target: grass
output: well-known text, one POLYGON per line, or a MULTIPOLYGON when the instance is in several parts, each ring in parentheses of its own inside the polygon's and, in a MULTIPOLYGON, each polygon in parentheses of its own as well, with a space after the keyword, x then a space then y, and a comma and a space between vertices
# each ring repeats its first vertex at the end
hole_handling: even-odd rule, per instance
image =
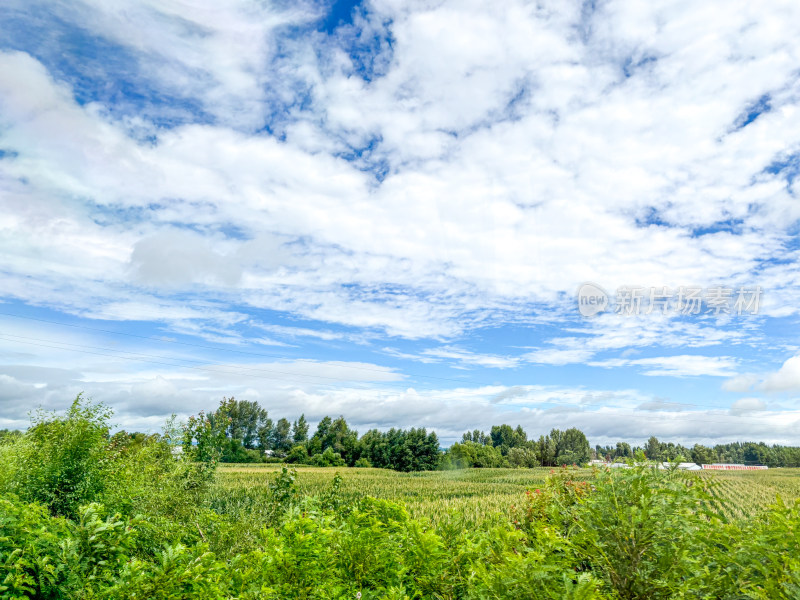
MULTIPOLYGON (((476 525, 490 518, 509 515, 512 506, 519 504, 526 490, 539 488, 549 473, 549 468, 527 469, 475 469, 413 473, 401 473, 380 469, 358 468, 321 468, 297 466, 297 484, 302 494, 322 493, 330 484, 336 472, 342 476, 341 492, 345 497, 368 496, 403 502, 414 518, 427 518, 437 524, 454 511, 461 513, 467 521, 476 525)), ((800 497, 800 469, 772 469, 767 471, 719 472, 705 472, 700 475, 712 483, 712 507, 726 519, 752 518, 773 503, 778 493, 784 501, 791 502, 800 497)), ((213 495, 217 502, 244 507, 259 504, 266 496, 268 482, 281 465, 222 465, 213 495)), ((587 469, 577 472, 576 478, 588 477, 591 471, 587 469)))

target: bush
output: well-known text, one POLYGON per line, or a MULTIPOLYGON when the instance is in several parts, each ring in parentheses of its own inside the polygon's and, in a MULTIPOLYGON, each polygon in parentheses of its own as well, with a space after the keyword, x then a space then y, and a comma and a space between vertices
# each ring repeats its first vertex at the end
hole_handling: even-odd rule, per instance
POLYGON ((337 466, 345 466, 345 461, 338 452, 334 452, 332 448, 327 448, 325 451, 319 454, 315 454, 311 459, 310 463, 315 466, 322 467, 337 466))
POLYGON ((32 426, 23 436, 12 439, 1 451, 5 469, 0 481, 2 490, 14 493, 24 501, 40 503, 48 507, 52 514, 73 518, 77 517, 79 506, 96 500, 102 492, 108 479, 111 456, 109 452, 108 421, 112 412, 102 404, 94 404, 85 400, 79 394, 64 417, 40 411, 34 416, 32 426))
POLYGON ((294 463, 305 464, 309 462, 309 455, 305 445, 297 445, 292 447, 285 459, 287 463, 294 463))
MULTIPOLYGON (((0 598, 55 600, 132 599, 383 599, 439 598, 481 600, 513 598, 623 599, 712 598, 792 599, 800 597, 800 502, 787 506, 781 500, 759 519, 727 524, 702 509, 710 499, 700 478, 674 470, 663 471, 645 465, 626 470, 581 471, 566 468, 554 470, 540 489, 529 491, 510 523, 499 515, 477 527, 463 514, 455 514, 435 524, 411 518, 401 503, 344 494, 338 472, 329 489, 314 497, 301 496, 296 472, 286 467, 262 484, 207 493, 214 478, 214 432, 203 419, 189 424, 191 437, 209 442, 205 449, 193 448, 176 458, 171 453, 178 434, 171 425, 163 436, 107 436, 107 410, 78 398, 64 417, 40 416, 30 431, 2 446, 0 514, 0 598)), ((329 448, 313 458, 317 464, 342 466, 342 457, 329 448)), ((479 445, 464 444, 467 454, 479 445)))
POLYGON ((3 534, 0 538, 0 590, 3 598, 37 598, 101 597, 92 595, 115 581, 119 571, 127 561, 134 542, 135 532, 116 515, 104 518, 104 507, 92 504, 80 508, 77 522, 58 517, 51 517, 44 507, 35 503, 29 504, 13 499, 0 499, 0 522, 3 534))
POLYGON ((702 510, 702 502, 708 499, 700 479, 677 470, 665 471, 646 466, 640 466, 630 470, 604 471, 593 481, 596 490, 580 501, 568 533, 581 555, 592 567, 607 589, 612 590, 622 599, 651 599, 683 597, 695 591, 696 575, 704 570, 703 537, 698 533, 719 525, 719 520, 702 510))
POLYGON ((506 462, 499 448, 467 441, 468 442, 455 443, 451 446, 447 453, 450 464, 456 468, 493 468, 506 466, 506 462))
POLYGON ((510 466, 520 468, 533 468, 540 465, 538 457, 533 449, 526 448, 514 447, 509 450, 507 457, 508 462, 510 466))

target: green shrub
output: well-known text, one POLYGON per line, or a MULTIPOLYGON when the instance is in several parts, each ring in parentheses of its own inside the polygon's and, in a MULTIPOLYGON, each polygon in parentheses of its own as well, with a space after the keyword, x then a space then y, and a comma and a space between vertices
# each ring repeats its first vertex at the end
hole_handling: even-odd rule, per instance
POLYGON ((4 473, 0 480, 3 490, 17 495, 22 500, 41 503, 48 507, 52 514, 74 518, 80 505, 97 500, 104 488, 108 477, 110 459, 108 434, 111 411, 101 404, 95 404, 85 401, 80 394, 64 416, 39 411, 34 415, 32 425, 24 435, 13 440, 3 448, 4 473))
POLYGON ((340 466, 345 466, 346 463, 339 453, 334 451, 333 449, 329 447, 324 452, 314 455, 311 459, 310 463, 315 466, 321 467, 340 466))
POLYGON ((800 499, 791 505, 786 505, 779 496, 771 509, 755 520, 731 524, 722 528, 705 532, 707 544, 704 557, 704 582, 706 589, 714 591, 718 597, 729 598, 745 597, 763 600, 787 600, 800 598, 800 499))
POLYGON ((132 561, 121 570, 117 583, 104 591, 103 598, 110 600, 154 600, 219 599, 228 598, 229 582, 228 566, 223 562, 216 560, 214 554, 206 551, 203 546, 192 549, 179 545, 169 546, 160 552, 156 562, 132 561))
POLYGON ((129 558, 135 535, 135 530, 116 515, 105 517, 102 505, 92 504, 79 508, 78 520, 74 522, 60 517, 52 517, 43 506, 8 498, 0 500, 0 588, 3 598, 59 599, 64 598, 103 598, 102 590, 116 581, 119 571, 129 558))
POLYGON ((708 499, 700 479, 675 469, 667 471, 647 466, 640 466, 629 470, 601 471, 593 481, 596 490, 580 499, 568 533, 572 544, 608 589, 624 600, 682 597, 689 594, 696 582, 695 577, 703 568, 702 538, 700 532, 720 525, 719 521, 702 511, 703 501, 708 499))
MULTIPOLYGON (((218 431, 202 414, 182 431, 188 444, 180 457, 171 453, 179 433, 170 425, 163 436, 107 435, 108 410, 78 398, 64 417, 39 414, 29 432, 8 438, 0 447, 0 598, 57 600, 190 599, 451 599, 560 598, 595 600, 691 598, 785 600, 800 598, 800 503, 788 506, 779 501, 759 518, 725 524, 703 508, 711 503, 703 479, 675 470, 661 470, 648 466, 595 472, 555 469, 540 488, 529 491, 509 522, 499 513, 476 527, 474 518, 456 511, 436 524, 412 518, 401 504, 344 491, 343 478, 336 472, 330 487, 313 496, 302 496, 297 472, 285 466, 275 475, 234 492, 215 482, 218 431)), ((330 447, 313 458, 316 464, 342 466, 343 459, 330 447)), ((462 456, 493 457, 470 442, 461 445, 462 456)))
POLYGON ((287 463, 293 463, 304 464, 308 463, 310 458, 307 449, 305 445, 296 445, 291 448, 285 459, 287 463))
POLYGON ((63 597, 61 592, 68 578, 66 567, 60 559, 61 542, 69 538, 69 522, 62 518, 51 518, 47 508, 38 504, 29 504, 10 498, 0 498, 0 591, 3 598, 30 598, 53 599, 63 597))

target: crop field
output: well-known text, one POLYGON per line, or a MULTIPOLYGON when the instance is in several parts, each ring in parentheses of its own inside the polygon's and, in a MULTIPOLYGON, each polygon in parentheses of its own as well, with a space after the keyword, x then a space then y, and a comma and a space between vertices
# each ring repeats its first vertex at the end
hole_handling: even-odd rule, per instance
MULTIPOLYGON (((380 469, 358 468, 320 468, 297 466, 297 485, 303 494, 320 493, 330 486, 336 472, 342 477, 340 492, 346 497, 370 496, 404 503, 412 517, 429 519, 436 523, 452 512, 457 512, 470 522, 477 524, 489 518, 507 517, 512 506, 520 504, 525 492, 540 487, 552 469, 476 469, 403 473, 380 469)), ((776 501, 776 494, 789 503, 800 497, 800 469, 772 469, 767 471, 719 472, 704 472, 699 475, 710 483, 711 506, 718 514, 728 520, 755 516, 776 501)), ((267 484, 281 465, 221 465, 213 495, 227 503, 238 502, 257 503, 268 494, 267 484)), ((574 479, 588 478, 592 472, 588 469, 578 469, 574 479)))
POLYGON ((713 483, 709 491, 713 497, 712 506, 720 515, 728 519, 752 518, 775 502, 777 495, 787 504, 800 497, 800 469, 771 469, 766 471, 747 471, 703 472, 701 476, 713 483))

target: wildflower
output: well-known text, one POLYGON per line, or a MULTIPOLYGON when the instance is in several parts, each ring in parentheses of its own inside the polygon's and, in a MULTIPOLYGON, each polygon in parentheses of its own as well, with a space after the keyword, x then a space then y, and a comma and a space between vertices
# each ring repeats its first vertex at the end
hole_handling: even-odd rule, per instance
POLYGON ((360 591, 356 593, 356 600, 360 600, 361 596, 361 592, 360 591))

